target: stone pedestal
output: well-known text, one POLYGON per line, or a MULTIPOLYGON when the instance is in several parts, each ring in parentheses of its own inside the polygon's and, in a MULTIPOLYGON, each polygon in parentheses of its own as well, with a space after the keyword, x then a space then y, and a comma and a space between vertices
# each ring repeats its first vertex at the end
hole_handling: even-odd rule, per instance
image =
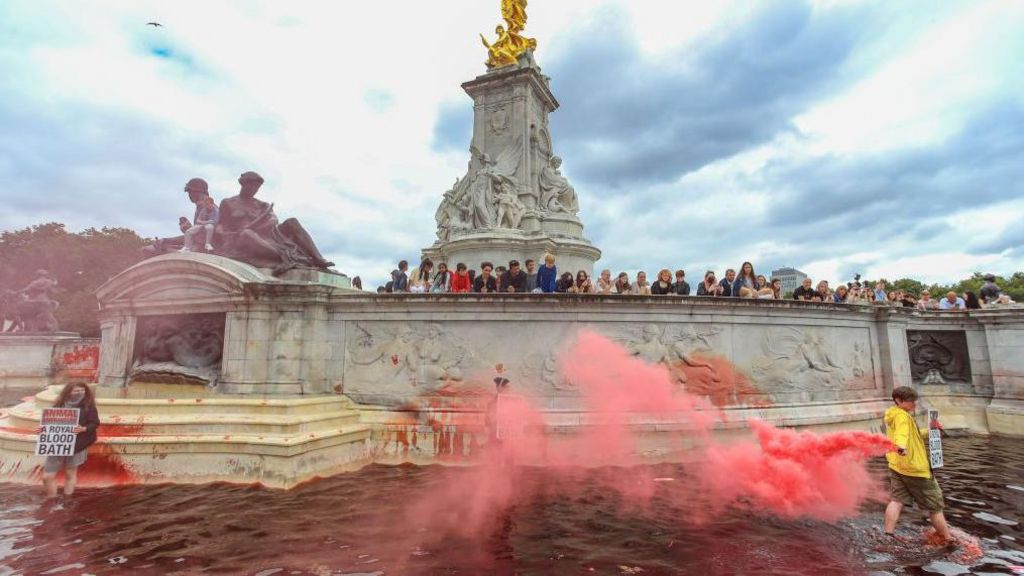
POLYGON ((252 266, 220 256, 198 253, 175 253, 147 259, 114 277, 96 291, 100 306, 102 344, 99 382, 106 386, 128 386, 134 381, 147 382, 157 373, 160 382, 205 382, 222 392, 237 394, 308 394, 331 393, 335 386, 329 361, 340 356, 342 333, 332 328, 325 308, 330 295, 352 292, 346 276, 314 270, 293 270, 281 277, 273 277, 252 266), (166 342, 174 358, 151 359, 146 357, 147 339, 166 342), (187 361, 192 351, 179 349, 181 342, 199 341, 207 363, 199 367, 187 361))
MULTIPOLYGON (((66 332, 32 334, 26 333, 0 334, 0 392, 10 395, 26 392, 35 392, 51 384, 61 384, 65 377, 69 376, 63 368, 63 357, 65 353, 74 355, 75 347, 95 346, 98 342, 93 339, 83 339, 76 333, 66 332)), ((90 380, 85 374, 81 379, 90 380)))
POLYGON ((602 253, 583 236, 584 226, 577 214, 578 204, 575 192, 559 171, 560 159, 555 158, 547 116, 559 106, 549 87, 549 80, 535 64, 530 54, 525 54, 518 65, 494 69, 462 85, 474 102, 474 131, 470 146, 471 156, 467 173, 445 195, 437 214, 439 240, 423 251, 423 256, 454 267, 459 261, 476 270, 484 260, 503 266, 511 259, 540 261, 545 253, 554 254, 559 270, 592 272, 594 263, 602 253), (517 204, 517 218, 497 220, 502 202, 517 204))

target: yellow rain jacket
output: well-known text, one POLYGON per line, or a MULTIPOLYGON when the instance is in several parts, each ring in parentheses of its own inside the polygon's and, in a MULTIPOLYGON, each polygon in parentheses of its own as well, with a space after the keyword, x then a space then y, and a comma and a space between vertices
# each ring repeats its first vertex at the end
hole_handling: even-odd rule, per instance
POLYGON ((887 453, 886 457, 890 468, 900 474, 907 476, 930 478, 931 474, 929 455, 926 443, 929 429, 919 427, 911 414, 898 406, 894 406, 887 409, 884 416, 887 437, 897 446, 905 448, 907 455, 901 456, 896 451, 887 453))

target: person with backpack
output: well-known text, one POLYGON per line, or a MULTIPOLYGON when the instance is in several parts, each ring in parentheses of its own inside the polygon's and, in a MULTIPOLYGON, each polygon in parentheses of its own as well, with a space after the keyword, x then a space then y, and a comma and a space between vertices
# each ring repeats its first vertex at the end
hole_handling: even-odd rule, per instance
POLYGON ((385 286, 385 292, 408 292, 408 276, 406 272, 408 268, 408 262, 405 260, 401 260, 398 265, 398 268, 391 272, 391 279, 385 286))

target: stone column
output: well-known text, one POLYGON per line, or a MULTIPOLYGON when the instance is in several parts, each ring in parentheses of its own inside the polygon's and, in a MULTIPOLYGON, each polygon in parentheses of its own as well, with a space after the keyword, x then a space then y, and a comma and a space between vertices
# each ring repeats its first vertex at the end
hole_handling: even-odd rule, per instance
POLYGON ((1002 309, 994 308, 971 313, 984 325, 992 376, 993 398, 987 410, 988 424, 990 432, 1002 435, 1024 437, 1024 353, 1024 309, 1002 309))
POLYGON ((883 383, 885 395, 891 394, 892 389, 899 386, 910 386, 912 382, 906 333, 909 319, 897 315, 887 308, 879 308, 876 312, 876 333, 878 345, 880 375, 883 383))
POLYGON ((133 359, 137 320, 136 316, 119 315, 101 319, 101 336, 99 374, 98 380, 100 385, 107 386, 124 387, 128 385, 128 378, 133 359))

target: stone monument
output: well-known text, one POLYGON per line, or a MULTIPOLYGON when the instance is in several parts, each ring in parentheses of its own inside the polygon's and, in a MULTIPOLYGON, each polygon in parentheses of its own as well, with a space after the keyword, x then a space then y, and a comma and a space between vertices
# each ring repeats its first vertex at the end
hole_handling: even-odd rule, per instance
MULTIPOLYGON (((219 219, 213 229, 212 243, 206 242, 204 251, 251 265, 274 276, 287 280, 312 282, 347 287, 352 286, 348 277, 331 269, 335 265, 322 255, 311 236, 296 218, 279 221, 274 211, 274 204, 254 198, 265 181, 257 172, 247 171, 238 178, 240 189, 239 194, 222 200, 219 210, 219 219)), ((183 216, 178 220, 182 235, 157 239, 143 250, 144 257, 149 258, 173 252, 188 251, 185 240, 189 228, 198 222, 201 212, 200 205, 210 198, 207 182, 201 178, 191 178, 184 188, 189 200, 196 206, 193 221, 183 216)))
POLYGON ((53 314, 58 307, 58 303, 50 297, 52 292, 57 290, 57 281, 51 277, 48 271, 44 269, 36 270, 34 279, 24 288, 18 291, 12 291, 6 290, 0 293, 0 327, 9 319, 11 323, 6 332, 54 333, 58 331, 58 324, 53 314))
POLYGON ((546 253, 554 254, 560 270, 574 272, 581 269, 590 272, 602 252, 583 236, 583 224, 578 216, 579 204, 575 189, 560 172, 561 158, 555 155, 548 126, 548 115, 559 106, 549 87, 549 81, 533 58, 536 40, 521 36, 526 22, 525 0, 503 0, 502 15, 506 25, 496 27, 498 38, 492 43, 481 37, 488 51, 487 72, 461 86, 474 101, 474 125, 467 171, 444 195, 436 213, 437 241, 423 252, 424 257, 450 264, 462 262, 475 269, 483 260, 500 264, 512 259, 540 259, 546 253))

